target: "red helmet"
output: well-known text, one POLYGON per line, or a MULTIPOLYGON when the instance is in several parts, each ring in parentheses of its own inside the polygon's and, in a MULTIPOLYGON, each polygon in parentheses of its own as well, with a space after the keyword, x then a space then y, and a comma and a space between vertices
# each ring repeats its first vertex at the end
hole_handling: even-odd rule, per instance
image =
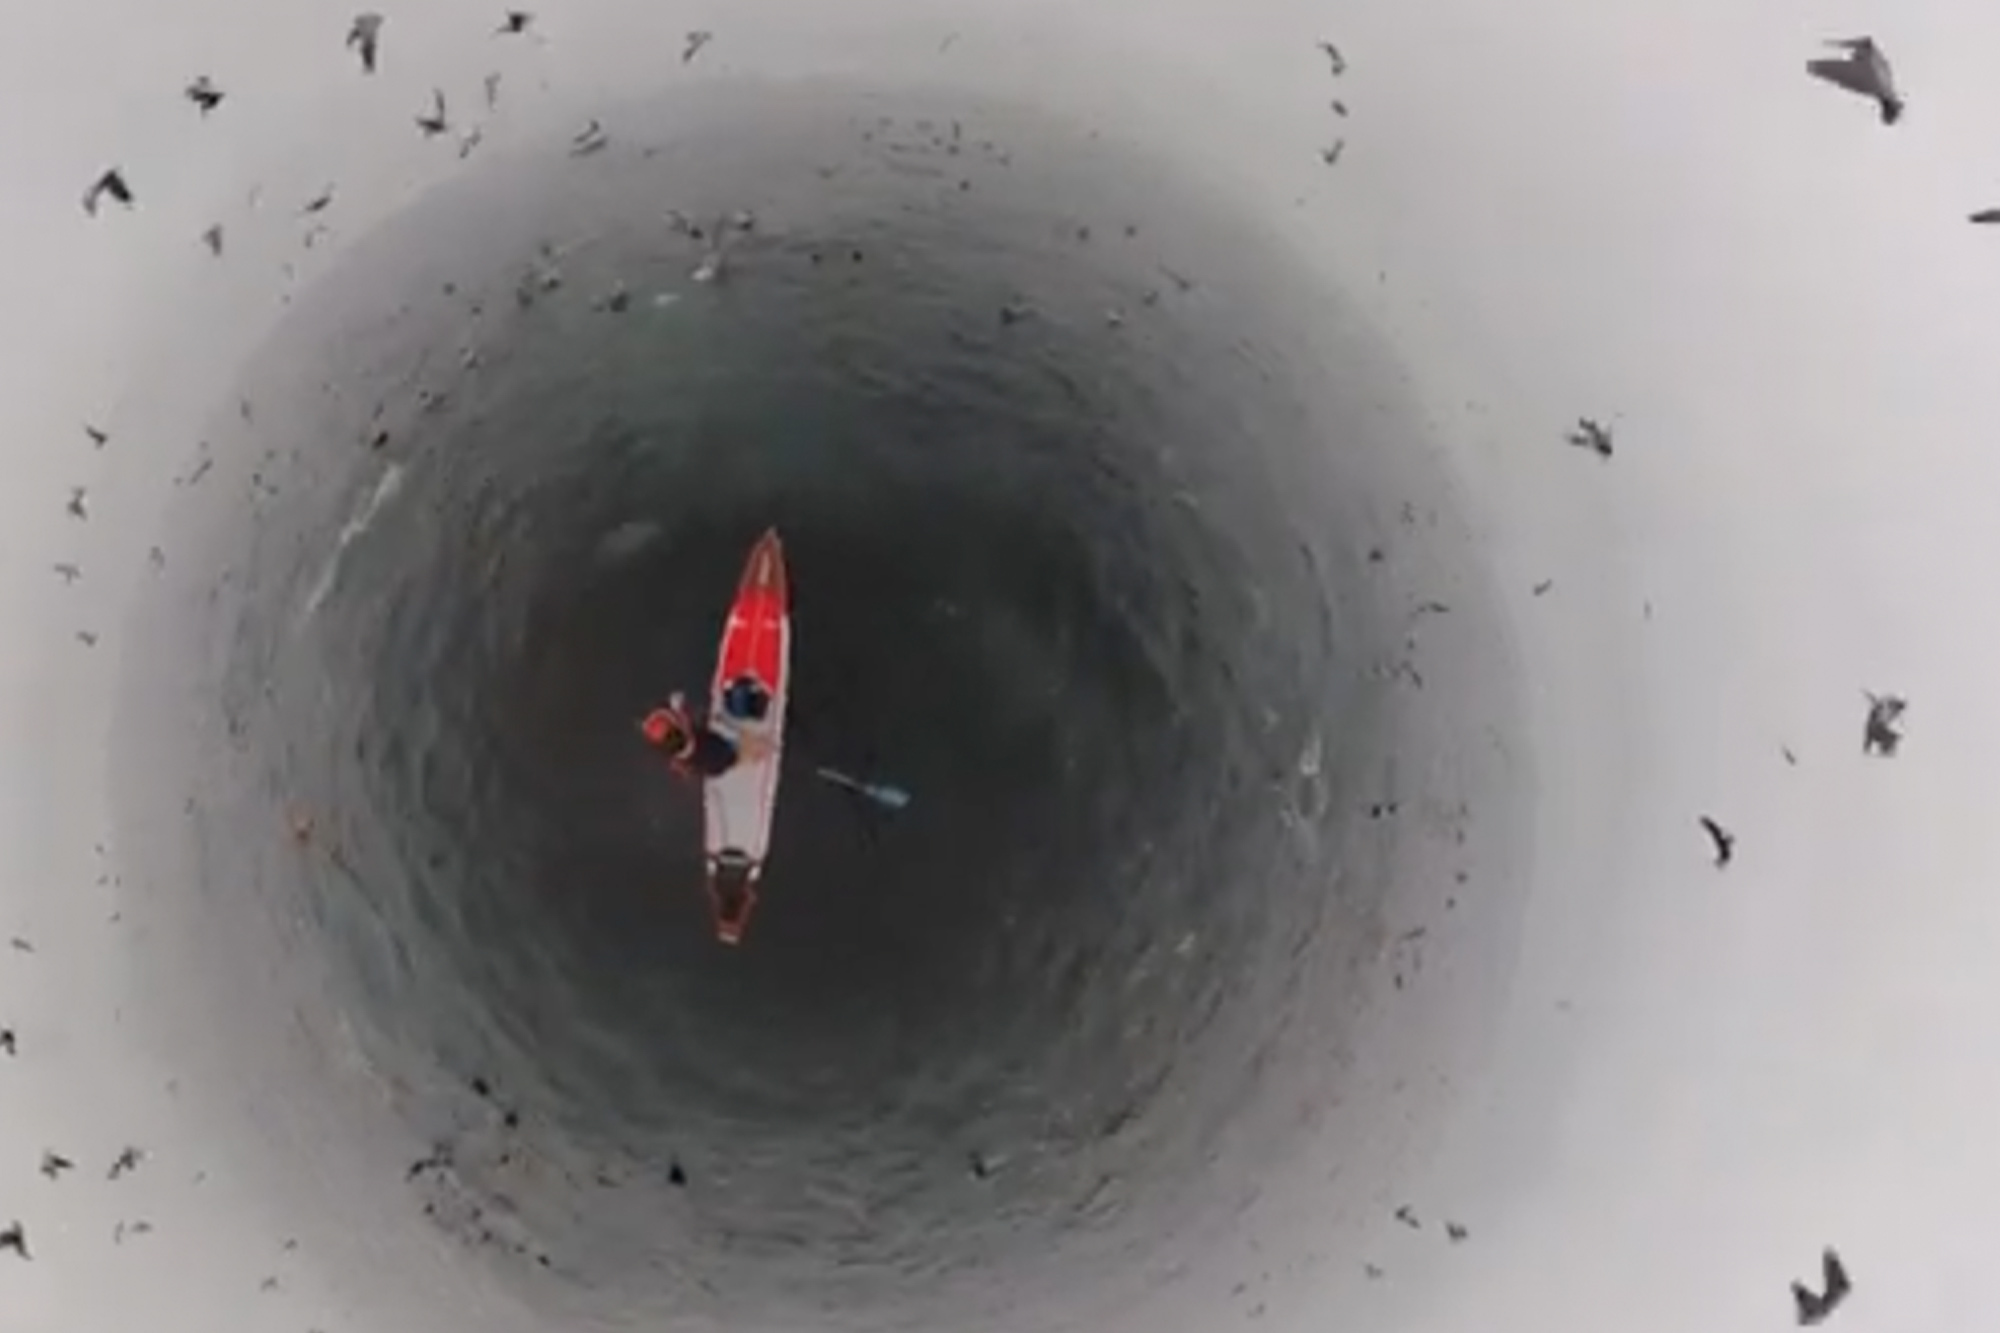
POLYGON ((675 709, 656 708, 647 715, 641 725, 642 732, 648 741, 679 755, 692 748, 694 737, 686 717, 675 709))

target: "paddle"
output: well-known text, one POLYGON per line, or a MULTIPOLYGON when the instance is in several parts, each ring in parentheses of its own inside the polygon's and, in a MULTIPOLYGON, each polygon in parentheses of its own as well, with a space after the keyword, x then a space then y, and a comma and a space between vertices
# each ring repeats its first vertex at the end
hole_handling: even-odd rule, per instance
POLYGON ((866 782, 831 768, 816 767, 816 775, 832 784, 854 792, 889 810, 900 810, 910 805, 911 797, 907 791, 891 785, 866 782))

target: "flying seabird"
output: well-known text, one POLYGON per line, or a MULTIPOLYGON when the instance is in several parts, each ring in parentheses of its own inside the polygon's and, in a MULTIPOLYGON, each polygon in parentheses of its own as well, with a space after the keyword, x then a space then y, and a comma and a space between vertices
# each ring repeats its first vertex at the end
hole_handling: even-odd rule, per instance
POLYGON ((381 14, 371 11, 358 14, 353 20, 346 39, 347 48, 358 50, 365 74, 373 74, 376 70, 380 33, 384 20, 381 14))
POLYGON ((114 167, 107 170, 93 182, 83 195, 82 204, 87 214, 93 217, 97 215, 102 198, 108 195, 117 202, 129 208, 133 206, 134 197, 120 170, 114 167))
POLYGON ((1893 125, 1902 116, 1905 104, 1895 87, 1889 64, 1878 45, 1869 36, 1855 39, 1829 40, 1826 45, 1846 51, 1846 55, 1840 58, 1823 57, 1807 62, 1808 73, 1853 93, 1876 100, 1883 125, 1893 125))
POLYGON ((1864 724, 1864 753, 1887 757, 1895 756, 1903 736, 1896 724, 1907 707, 1907 700, 1894 694, 1877 695, 1869 691, 1866 695, 1869 705, 1864 724))
POLYGON ((449 128, 444 96, 441 90, 433 88, 433 109, 431 114, 415 116, 415 122, 426 138, 432 137, 447 132, 449 128))
POLYGON ((695 30, 687 33, 682 58, 684 64, 691 62, 707 44, 713 40, 713 33, 706 30, 695 30))
POLYGON ((571 156, 587 156, 600 150, 608 144, 608 137, 597 118, 592 118, 581 131, 572 137, 570 151, 571 156))
POLYGON ((1575 428, 1565 437, 1566 442, 1576 447, 1589 449, 1608 460, 1613 454, 1613 437, 1609 428, 1591 418, 1580 418, 1575 428))
POLYGON ((1798 1282, 1793 1282, 1791 1288, 1796 1307, 1797 1321, 1801 1326, 1813 1326, 1821 1322, 1837 1308, 1851 1292, 1851 1282, 1842 1262, 1832 1248, 1828 1247, 1823 1252, 1822 1260, 1823 1278, 1823 1292, 1814 1293, 1798 1282))
POLYGON ((1714 863, 1717 868, 1726 867, 1732 859, 1736 837, 1711 817, 1704 815, 1697 818, 1699 823, 1714 844, 1714 863))
POLYGON ((207 75, 202 75, 189 84, 184 91, 184 95, 199 108, 201 114, 205 116, 223 102, 225 95, 220 89, 216 87, 207 75))
POLYGON ((1326 55, 1330 63, 1330 72, 1335 78, 1345 73, 1347 64, 1341 52, 1331 41, 1322 40, 1316 43, 1318 49, 1326 55))
POLYGON ((502 24, 495 32, 501 35, 526 33, 533 20, 533 15, 530 11, 510 10, 505 12, 502 24))

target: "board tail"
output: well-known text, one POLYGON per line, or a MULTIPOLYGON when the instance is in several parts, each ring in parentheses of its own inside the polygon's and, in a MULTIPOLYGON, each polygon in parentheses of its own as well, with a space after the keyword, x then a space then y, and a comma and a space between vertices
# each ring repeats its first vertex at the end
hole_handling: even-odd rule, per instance
POLYGON ((739 945, 757 903, 757 882, 760 866, 736 849, 727 849, 710 861, 707 880, 712 916, 718 940, 729 945, 739 945))

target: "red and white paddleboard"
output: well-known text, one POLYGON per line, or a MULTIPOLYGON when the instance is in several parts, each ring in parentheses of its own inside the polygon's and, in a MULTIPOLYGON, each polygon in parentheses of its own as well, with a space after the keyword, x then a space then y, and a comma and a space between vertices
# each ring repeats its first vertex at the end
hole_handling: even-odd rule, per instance
POLYGON ((788 683, 790 639, 788 585, 780 539, 774 529, 766 532, 752 548, 724 629, 710 697, 709 724, 737 744, 739 760, 726 774, 704 783, 706 880, 718 939, 731 945, 739 943, 757 902, 758 888, 770 842, 781 764, 788 683))

